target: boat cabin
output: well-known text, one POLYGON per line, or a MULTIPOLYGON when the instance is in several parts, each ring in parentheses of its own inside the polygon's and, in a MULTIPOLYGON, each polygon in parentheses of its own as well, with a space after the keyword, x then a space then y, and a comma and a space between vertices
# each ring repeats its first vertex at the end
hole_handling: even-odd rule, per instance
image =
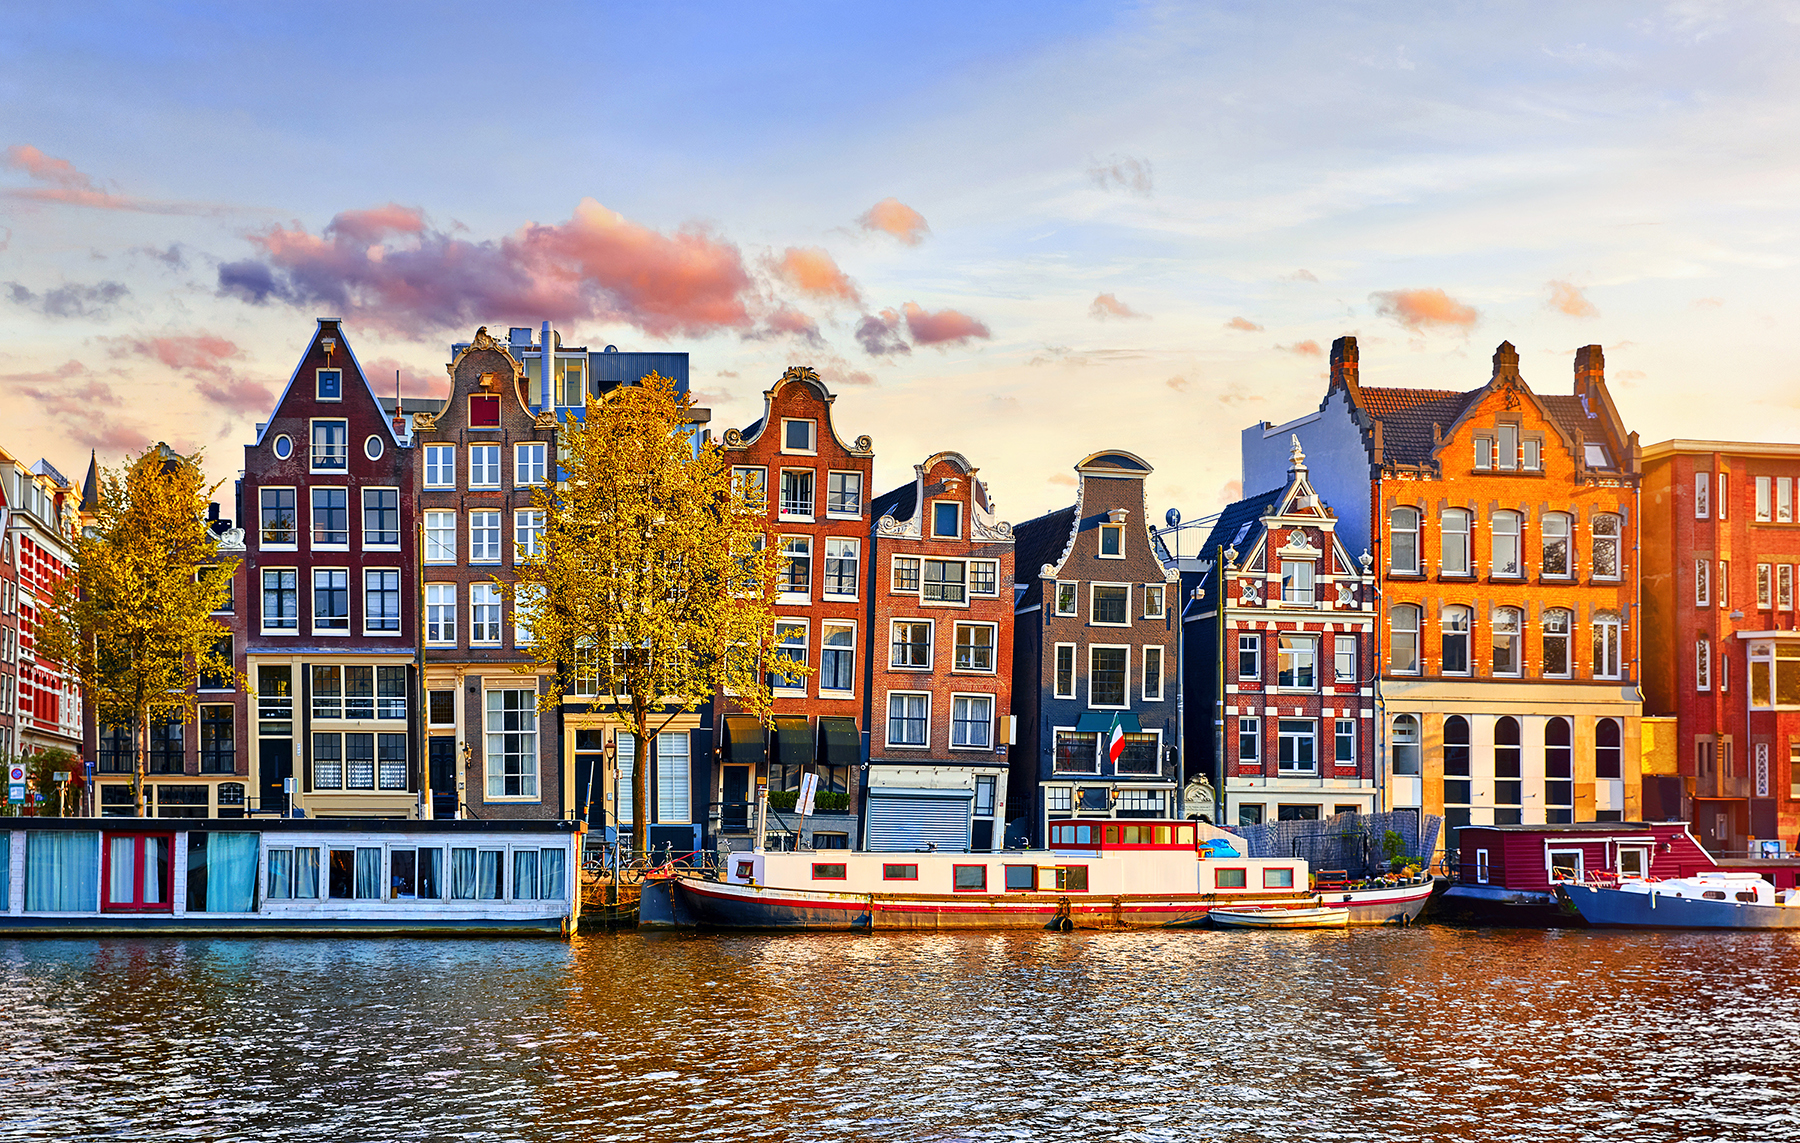
POLYGON ((382 932, 573 932, 579 908, 578 880, 581 827, 577 822, 524 820, 182 819, 109 817, 96 819, 16 818, 0 821, 0 933, 382 932))
POLYGON ((1597 875, 1674 878, 1716 868, 1714 860, 1689 833, 1685 822, 1645 823, 1596 822, 1555 825, 1502 825, 1464 826, 1458 831, 1459 863, 1456 872, 1459 884, 1515 891, 1548 893, 1555 882, 1581 882, 1597 875))

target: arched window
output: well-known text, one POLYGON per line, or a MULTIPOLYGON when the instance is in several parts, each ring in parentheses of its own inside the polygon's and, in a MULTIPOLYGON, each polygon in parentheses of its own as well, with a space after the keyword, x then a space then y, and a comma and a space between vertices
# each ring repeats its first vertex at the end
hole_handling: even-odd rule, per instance
POLYGON ((1509 715, 1496 720, 1494 729, 1495 803, 1495 824, 1521 824, 1522 800, 1520 726, 1517 720, 1509 715))
POLYGON ((1553 717, 1547 721, 1544 732, 1545 752, 1545 798, 1547 822, 1552 825, 1573 823, 1572 730, 1569 721, 1561 717, 1553 717))
POLYGON ((1444 608, 1441 619, 1443 655, 1442 670, 1444 674, 1468 674, 1470 670, 1469 645, 1472 613, 1470 608, 1460 605, 1452 605, 1444 608))
POLYGON ((1470 775, 1470 729, 1467 719, 1459 715, 1450 715, 1444 721, 1444 773, 1449 776, 1466 777, 1470 775))
POLYGON ((1419 674, 1419 648, 1420 610, 1416 605, 1404 604, 1393 607, 1390 616, 1390 665, 1393 672, 1400 674, 1419 674))
POLYGON ((1397 775, 1417 775, 1421 774, 1420 739, 1420 728, 1418 718, 1410 713, 1394 717, 1391 740, 1392 772, 1397 775))
POLYGON ((1395 507, 1390 514, 1390 570, 1397 573, 1416 574, 1419 570, 1419 512, 1412 507, 1395 507))
POLYGON ((1619 556, 1621 529, 1621 518, 1615 515, 1602 514, 1594 517, 1592 523, 1592 550, 1590 562, 1591 576, 1597 580, 1617 580, 1621 576, 1619 556))
POLYGON ((1492 544, 1491 576, 1518 578, 1521 574, 1520 544, 1521 520, 1519 512, 1505 510, 1493 512, 1491 520, 1492 544))
POLYGON ((1521 672, 1521 645, 1522 613, 1518 608, 1500 607, 1493 612, 1492 624, 1493 674, 1504 676, 1518 676, 1521 672))
POLYGON ((1593 624, 1594 678, 1616 679, 1621 677, 1621 623, 1619 613, 1608 611, 1596 613, 1593 624))
POLYGON ((1601 718, 1596 725, 1596 742, 1595 753, 1596 777, 1600 779, 1616 779, 1622 777, 1622 736, 1620 723, 1615 718, 1601 718))
POLYGON ((1551 677, 1567 677, 1571 674, 1570 635, 1573 617, 1570 611, 1563 609, 1551 609, 1544 612, 1542 619, 1542 674, 1551 677))
POLYGON ((1541 522, 1542 546, 1541 575, 1547 578, 1566 578, 1572 575, 1569 545, 1572 519, 1566 514, 1553 512, 1544 515, 1541 522))
POLYGON ((1470 514, 1466 509, 1450 508, 1443 511, 1441 519, 1441 573, 1445 575, 1470 575, 1470 514))

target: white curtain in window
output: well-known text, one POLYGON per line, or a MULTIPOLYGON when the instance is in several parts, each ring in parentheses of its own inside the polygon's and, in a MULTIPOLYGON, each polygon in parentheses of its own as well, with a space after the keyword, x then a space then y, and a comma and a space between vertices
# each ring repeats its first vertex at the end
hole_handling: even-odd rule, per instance
POLYGON ((657 786, 656 795, 657 821, 665 823, 687 823, 691 816, 689 739, 685 731, 664 732, 658 736, 656 768, 657 786))
POLYGON ((518 900, 537 899, 539 889, 538 851, 534 849, 520 849, 513 852, 514 865, 513 872, 513 899, 518 900))
POLYGON ((314 846, 294 849, 294 896, 298 899, 317 899, 319 895, 319 849, 314 846))
POLYGON ((377 847, 360 847, 356 849, 354 894, 356 899, 381 899, 385 897, 381 875, 381 862, 382 850, 377 847))
POLYGON ((452 848, 451 880, 451 898, 461 900, 473 900, 476 895, 476 851, 471 848, 452 848))
POLYGON ((503 898, 501 852, 492 850, 480 850, 478 854, 477 888, 476 897, 482 900, 497 900, 503 898))
POLYGON ((135 884, 137 875, 136 864, 136 838, 129 836, 113 836, 108 839, 108 871, 107 900, 117 903, 130 903, 136 900, 135 884))
POLYGON ((541 881, 540 898, 547 900, 562 900, 565 895, 565 852, 559 849, 542 849, 540 856, 539 868, 541 881))
POLYGON ((96 911, 99 882, 99 833, 92 831, 35 831, 27 836, 25 910, 30 911, 96 911))

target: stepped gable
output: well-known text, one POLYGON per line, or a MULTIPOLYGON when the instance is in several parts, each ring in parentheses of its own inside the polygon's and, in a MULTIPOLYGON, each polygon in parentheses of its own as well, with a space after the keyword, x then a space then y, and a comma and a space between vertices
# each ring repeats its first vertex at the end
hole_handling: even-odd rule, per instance
POLYGON ((1043 565, 1058 563, 1067 547, 1075 521, 1075 504, 1015 526, 1013 530, 1015 545, 1015 581, 1027 588, 1018 601, 1020 608, 1041 601, 1041 572, 1043 565))
POLYGON ((1469 407, 1485 394, 1486 386, 1464 392, 1430 389, 1382 388, 1361 386, 1359 390, 1361 405, 1368 415, 1382 424, 1383 460, 1403 464, 1429 464, 1438 443, 1433 428, 1434 424, 1446 432, 1469 407))

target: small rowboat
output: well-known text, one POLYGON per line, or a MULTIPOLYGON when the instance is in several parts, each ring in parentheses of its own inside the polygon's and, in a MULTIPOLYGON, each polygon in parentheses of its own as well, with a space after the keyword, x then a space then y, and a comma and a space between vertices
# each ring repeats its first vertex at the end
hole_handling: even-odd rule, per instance
POLYGON ((1216 908, 1209 910, 1207 916, 1215 926, 1252 929, 1299 929, 1344 928, 1348 925, 1350 911, 1346 908, 1317 907, 1313 908, 1216 908))

